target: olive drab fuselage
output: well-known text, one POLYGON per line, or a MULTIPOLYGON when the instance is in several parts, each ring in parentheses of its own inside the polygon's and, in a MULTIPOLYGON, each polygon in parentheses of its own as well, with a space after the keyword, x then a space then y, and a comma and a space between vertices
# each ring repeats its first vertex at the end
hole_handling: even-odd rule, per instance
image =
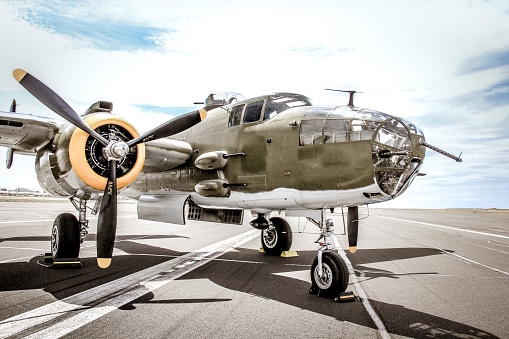
POLYGON ((204 205, 223 205, 229 207, 243 207, 243 202, 253 199, 268 200, 274 199, 275 209, 285 208, 284 199, 289 200, 287 208, 318 208, 365 204, 392 199, 403 192, 417 174, 425 154, 425 148, 419 144, 425 140, 422 132, 410 122, 380 112, 349 106, 312 106, 307 98, 299 95, 284 93, 276 93, 211 109, 202 122, 170 138, 185 141, 191 145, 194 153, 186 163, 170 171, 154 173, 142 173, 130 187, 140 193, 164 191, 193 192, 193 199, 204 205), (200 169, 195 164, 200 157, 211 152, 221 152, 220 157, 226 158, 221 168, 215 167, 200 169), (318 203, 313 197, 299 202, 299 197, 318 196, 317 192, 326 192, 318 203), (276 103, 285 103, 285 99, 289 107, 269 112, 276 103), (331 196, 337 197, 326 203, 331 196))

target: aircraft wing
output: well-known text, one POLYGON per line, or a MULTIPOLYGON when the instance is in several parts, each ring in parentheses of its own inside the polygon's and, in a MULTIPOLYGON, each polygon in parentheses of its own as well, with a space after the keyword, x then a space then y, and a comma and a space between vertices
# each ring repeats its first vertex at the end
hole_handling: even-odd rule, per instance
POLYGON ((0 111, 0 146, 10 147, 19 153, 35 155, 36 151, 45 145, 53 138, 60 128, 65 122, 50 118, 14 112, 4 112, 0 111))
MULTIPOLYGON (((13 112, 4 112, 0 111, 0 146, 8 147, 22 154, 35 155, 38 150, 52 140, 58 131, 65 123, 64 121, 28 114, 13 112)), ((161 139, 152 141, 146 143, 146 157, 143 172, 157 172, 170 170, 187 161, 190 157, 192 153, 192 148, 187 142, 169 139, 161 139)))

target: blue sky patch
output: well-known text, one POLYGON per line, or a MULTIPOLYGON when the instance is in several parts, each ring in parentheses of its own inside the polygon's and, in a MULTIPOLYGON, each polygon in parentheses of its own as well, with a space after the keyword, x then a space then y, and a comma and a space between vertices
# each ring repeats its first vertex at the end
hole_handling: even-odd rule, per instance
POLYGON ((477 56, 466 60, 459 68, 457 72, 458 75, 465 75, 470 74, 475 72, 487 70, 503 66, 509 66, 509 50, 499 50, 497 51, 491 51, 477 56))
POLYGON ((135 107, 144 111, 163 113, 174 116, 178 116, 198 109, 196 106, 192 107, 169 107, 150 105, 146 104, 142 104, 140 105, 132 105, 135 107))
POLYGON ((32 25, 81 41, 86 45, 93 48, 110 51, 115 50, 124 50, 128 51, 141 50, 149 50, 161 48, 158 44, 158 37, 165 33, 169 33, 169 30, 156 27, 146 26, 126 21, 117 21, 104 15, 100 16, 95 13, 85 12, 84 14, 80 8, 80 2, 65 2, 61 3, 43 2, 36 5, 20 9, 20 17, 32 25))

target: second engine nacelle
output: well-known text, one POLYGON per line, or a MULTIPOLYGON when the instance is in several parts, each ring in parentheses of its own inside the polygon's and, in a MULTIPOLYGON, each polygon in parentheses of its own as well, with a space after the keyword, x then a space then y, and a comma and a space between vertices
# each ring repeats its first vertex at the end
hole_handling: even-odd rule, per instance
MULTIPOLYGON (((51 143, 39 150, 36 157, 36 172, 39 183, 45 190, 55 195, 67 197, 74 194, 82 198, 89 198, 93 194, 101 193, 104 189, 110 172, 108 162, 103 154, 103 145, 87 133, 71 124, 66 124, 57 134, 51 143)), ((85 122, 93 129, 110 140, 118 140, 127 141, 135 138, 140 135, 131 124, 121 117, 110 113, 94 113, 85 116, 85 122)), ((130 184, 139 174, 143 167, 145 159, 145 147, 143 143, 132 147, 129 153, 117 163, 117 187, 120 189, 130 184)))

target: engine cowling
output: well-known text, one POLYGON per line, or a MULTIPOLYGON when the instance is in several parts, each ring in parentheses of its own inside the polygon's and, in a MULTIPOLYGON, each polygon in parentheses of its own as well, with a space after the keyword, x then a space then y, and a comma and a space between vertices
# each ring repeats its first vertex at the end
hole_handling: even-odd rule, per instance
MULTIPOLYGON (((103 153, 103 145, 82 130, 68 123, 59 131, 51 143, 38 151, 36 159, 36 172, 39 183, 45 190, 55 195, 66 197, 75 194, 79 197, 89 198, 94 194, 103 193, 110 171, 108 162, 103 153)), ((139 133, 128 121, 121 117, 110 113, 94 113, 85 116, 84 121, 93 129, 110 140, 118 140, 127 141, 138 137, 139 133)), ((145 159, 145 145, 141 143, 131 148, 128 154, 117 163, 117 189, 124 188, 137 178, 143 167, 145 159)))

